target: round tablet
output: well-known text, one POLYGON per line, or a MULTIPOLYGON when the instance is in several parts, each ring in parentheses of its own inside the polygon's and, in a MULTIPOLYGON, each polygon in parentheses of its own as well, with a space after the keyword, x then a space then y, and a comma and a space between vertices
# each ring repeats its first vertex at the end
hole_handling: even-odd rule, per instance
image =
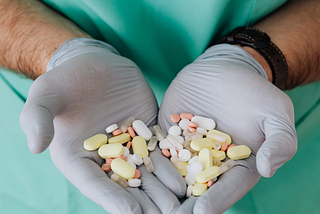
POLYGON ((180 121, 180 116, 177 114, 172 114, 170 118, 172 122, 177 123, 180 121))
POLYGON ((183 130, 188 130, 189 126, 188 123, 189 125, 189 120, 187 119, 182 119, 179 123, 179 127, 183 130))
POLYGON ((181 151, 180 149, 179 155, 179 159, 182 161, 186 162, 190 160, 191 156, 191 155, 190 151, 186 149, 182 149, 181 151))
POLYGON ((168 134, 172 134, 173 136, 177 136, 181 135, 181 128, 178 126, 171 126, 168 131, 168 134))

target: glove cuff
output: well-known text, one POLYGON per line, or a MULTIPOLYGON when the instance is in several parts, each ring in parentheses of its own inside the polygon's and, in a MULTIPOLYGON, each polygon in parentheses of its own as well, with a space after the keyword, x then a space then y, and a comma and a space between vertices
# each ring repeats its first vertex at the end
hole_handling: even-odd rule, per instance
POLYGON ((59 47, 54 53, 49 62, 47 66, 47 72, 53 69, 61 64, 66 61, 74 57, 84 53, 97 52, 108 52, 120 55, 118 51, 112 46, 111 45, 101 41, 93 39, 83 38, 74 38, 68 40, 59 47))

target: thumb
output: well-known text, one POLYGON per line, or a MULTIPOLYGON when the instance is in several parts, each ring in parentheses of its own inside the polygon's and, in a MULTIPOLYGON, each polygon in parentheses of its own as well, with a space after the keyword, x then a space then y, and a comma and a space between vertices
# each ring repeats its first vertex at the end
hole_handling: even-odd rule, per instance
POLYGON ((297 137, 295 132, 295 128, 287 124, 272 120, 273 121, 267 120, 265 123, 265 133, 266 139, 258 151, 256 158, 258 171, 261 175, 265 177, 269 177, 273 176, 277 169, 281 167, 284 163, 288 161, 293 157, 297 150, 297 137))
POLYGON ((63 104, 63 93, 59 93, 59 87, 55 87, 53 80, 50 79, 51 74, 45 73, 37 79, 35 81, 30 88, 28 98, 22 111, 20 117, 20 124, 23 131, 26 134, 30 151, 35 154, 43 152, 50 144, 52 140, 54 135, 54 131, 53 120, 58 111, 63 104))

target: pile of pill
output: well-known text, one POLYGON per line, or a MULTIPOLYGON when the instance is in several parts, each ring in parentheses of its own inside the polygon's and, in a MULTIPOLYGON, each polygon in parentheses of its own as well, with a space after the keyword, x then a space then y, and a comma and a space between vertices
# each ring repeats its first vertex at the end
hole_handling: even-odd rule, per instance
POLYGON ((113 136, 109 140, 106 134, 97 134, 84 141, 84 149, 88 151, 93 151, 98 149, 98 153, 100 157, 106 160, 105 164, 103 164, 101 168, 106 172, 113 171, 111 179, 123 187, 129 186, 132 187, 138 187, 142 184, 139 178, 141 174, 135 167, 144 164, 148 172, 154 172, 154 165, 149 157, 149 152, 154 150, 158 141, 156 136, 152 136, 152 132, 148 128, 142 120, 136 120, 132 117, 129 117, 119 129, 117 124, 113 124, 107 127, 106 131, 109 135, 111 132, 113 136), (132 145, 133 154, 129 151, 132 145), (145 141, 149 141, 148 145, 145 141), (127 144, 124 147, 123 144, 127 144))
MULTIPOLYGON (((192 195, 197 196, 201 195, 216 182, 218 176, 222 174, 234 166, 234 160, 244 159, 249 157, 251 153, 251 149, 244 145, 237 145, 231 144, 231 137, 227 134, 215 130, 216 124, 214 120, 212 119, 194 115, 190 113, 181 113, 180 115, 176 114, 171 115, 171 121, 178 124, 170 127, 166 138, 162 137, 157 139, 160 141, 159 146, 162 150, 162 154, 170 159, 171 162, 185 179, 187 186, 188 184, 186 195, 188 198, 192 195), (220 162, 226 159, 226 152, 229 159, 224 162, 220 162)), ((158 136, 156 132, 154 133, 158 136)))

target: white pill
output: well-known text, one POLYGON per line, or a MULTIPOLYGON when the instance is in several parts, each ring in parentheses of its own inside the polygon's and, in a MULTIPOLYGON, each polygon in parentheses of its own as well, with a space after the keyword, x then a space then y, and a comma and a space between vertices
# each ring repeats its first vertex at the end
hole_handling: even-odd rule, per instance
POLYGON ((124 147, 124 151, 123 155, 124 157, 128 157, 130 153, 128 148, 126 147, 124 147))
POLYGON ((139 179, 132 179, 128 180, 128 186, 133 187, 139 187, 141 184, 141 180, 139 179))
POLYGON ((188 165, 186 168, 186 169, 187 174, 191 165, 188 165))
POLYGON ((150 140, 152 136, 152 133, 148 128, 143 121, 139 120, 135 120, 132 125, 133 128, 138 135, 142 137, 146 140, 150 140))
POLYGON ((177 156, 177 150, 176 152, 175 148, 171 147, 170 150, 171 157, 172 156, 177 156))
POLYGON ((113 124, 109 126, 104 130, 108 133, 112 133, 114 130, 118 129, 118 125, 117 124, 113 124))
POLYGON ((132 155, 132 159, 133 163, 139 166, 142 164, 143 164, 143 160, 139 154, 136 153, 132 155))
POLYGON ((184 141, 183 137, 181 136, 175 136, 175 137, 179 142, 180 143, 182 144, 184 141))
POLYGON ((200 134, 206 135, 207 134, 207 130, 203 128, 199 127, 197 128, 197 132, 202 133, 200 134))
POLYGON ((196 178, 195 178, 197 174, 203 170, 203 166, 201 162, 195 161, 197 162, 195 162, 189 167, 188 172, 185 178, 185 180, 187 184, 188 185, 192 185, 196 182, 196 178))
POLYGON ((136 164, 133 162, 132 157, 134 155, 130 154, 129 154, 127 158, 127 163, 128 163, 134 167, 135 170, 136 168, 136 164))
POLYGON ((216 124, 214 120, 212 119, 199 116, 194 116, 191 120, 191 121, 196 123, 199 125, 197 126, 205 129, 208 130, 214 129, 216 126, 216 124))
POLYGON ((182 149, 179 153, 179 159, 184 162, 186 162, 190 160, 191 156, 191 155, 190 151, 186 149, 182 149))
POLYGON ((181 128, 178 126, 171 126, 168 131, 168 134, 172 134, 173 136, 177 136, 181 135, 181 128))
POLYGON ((189 126, 189 120, 187 119, 182 119, 179 123, 179 127, 183 130, 188 130, 189 126))
POLYGON ((170 149, 171 146, 172 148, 172 146, 167 139, 164 139, 160 141, 159 145, 160 149, 170 149))
POLYGON ((188 185, 186 195, 186 197, 190 197, 192 193, 192 191, 193 185, 188 185))
POLYGON ((174 147, 177 151, 179 151, 183 149, 182 143, 181 145, 178 140, 172 135, 171 134, 167 135, 167 138, 166 138, 171 145, 173 145, 170 147, 174 147))
POLYGON ((213 146, 213 149, 216 150, 220 150, 221 146, 222 145, 218 142, 215 142, 213 146))
POLYGON ((191 158, 188 162, 189 165, 193 164, 194 162, 198 161, 198 157, 196 154, 195 156, 191 158))

